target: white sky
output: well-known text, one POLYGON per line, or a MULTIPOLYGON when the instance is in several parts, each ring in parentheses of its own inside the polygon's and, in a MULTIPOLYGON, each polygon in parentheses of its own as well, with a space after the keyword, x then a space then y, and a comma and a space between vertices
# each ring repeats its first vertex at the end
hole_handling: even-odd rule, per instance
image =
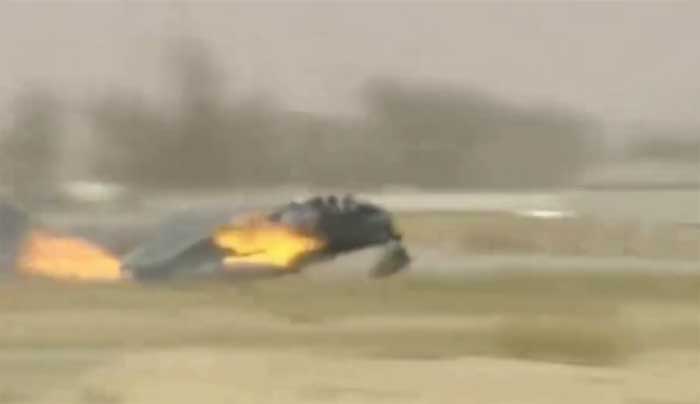
POLYGON ((391 2, 353 2, 328 4, 295 2, 251 4, 148 2, 11 3, 0 0, 0 109, 20 87, 40 81, 76 99, 102 93, 114 87, 129 87, 147 94, 163 93, 163 42, 183 32, 204 38, 231 76, 232 88, 265 91, 276 95, 292 108, 330 113, 354 109, 358 88, 369 76, 396 75, 410 79, 427 78, 479 89, 518 103, 557 103, 589 113, 611 124, 645 123, 700 126, 700 2, 538 3, 527 2, 426 4, 391 2))

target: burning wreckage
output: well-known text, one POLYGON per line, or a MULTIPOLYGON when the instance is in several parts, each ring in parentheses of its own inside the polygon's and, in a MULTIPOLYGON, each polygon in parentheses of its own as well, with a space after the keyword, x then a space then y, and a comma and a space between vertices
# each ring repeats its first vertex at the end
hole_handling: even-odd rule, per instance
POLYGON ((317 197, 301 202, 295 202, 270 210, 258 209, 200 214, 189 213, 173 219, 161 226, 154 238, 143 243, 120 259, 101 247, 81 238, 66 236, 32 224, 26 214, 7 204, 0 205, 0 269, 18 276, 34 276, 62 280, 103 281, 161 281, 186 278, 217 278, 237 280, 267 278, 296 273, 317 262, 330 260, 337 256, 372 247, 383 247, 383 253, 378 262, 371 268, 370 275, 378 278, 392 275, 407 267, 410 259, 389 212, 371 203, 357 201, 349 196, 341 198, 330 196, 325 198, 317 197))

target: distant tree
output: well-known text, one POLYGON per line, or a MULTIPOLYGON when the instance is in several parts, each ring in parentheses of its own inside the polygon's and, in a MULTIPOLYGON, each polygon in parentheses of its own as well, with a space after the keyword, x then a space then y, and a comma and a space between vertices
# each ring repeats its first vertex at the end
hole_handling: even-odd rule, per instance
POLYGON ((568 184, 595 153, 595 124, 567 111, 520 108, 478 92, 443 84, 427 83, 410 83, 389 79, 375 79, 367 84, 364 95, 367 111, 366 117, 356 119, 321 116, 317 114, 286 111, 267 98, 257 97, 230 99, 225 90, 226 77, 199 42, 186 40, 175 43, 169 65, 175 97, 172 107, 156 108, 130 95, 112 95, 98 103, 93 114, 102 143, 98 160, 102 176, 149 188, 199 188, 300 183, 340 188, 364 188, 390 184, 428 187, 515 188, 553 187, 568 184))
POLYGON ((384 143, 387 151, 392 150, 399 159, 393 159, 394 167, 390 170, 397 176, 396 181, 427 186, 450 186, 460 182, 463 173, 457 172, 458 164, 495 120, 506 117, 511 113, 500 105, 492 104, 485 97, 447 86, 440 86, 428 84, 416 84, 410 85, 390 79, 377 79, 369 83, 366 93, 366 98, 369 109, 372 132, 384 143))
POLYGON ((570 113, 556 110, 531 110, 515 107, 480 93, 442 84, 420 83, 408 84, 392 80, 380 79, 371 82, 365 91, 370 123, 376 141, 394 154, 393 167, 389 171, 395 181, 427 187, 550 187, 564 184, 571 180, 590 157, 593 139, 591 123, 570 113))
POLYGON ((208 54, 203 44, 188 38, 174 43, 167 61, 175 92, 174 105, 163 108, 156 108, 128 94, 114 95, 100 101, 93 111, 93 117, 102 141, 103 162, 98 170, 104 175, 116 177, 125 182, 140 186, 154 188, 169 188, 210 187, 231 184, 239 174, 234 168, 235 150, 243 148, 235 142, 240 133, 236 132, 237 118, 231 111, 224 94, 224 77, 208 54))
POLYGON ((37 198, 42 198, 50 193, 56 181, 60 160, 60 149, 63 131, 63 105, 57 97, 46 89, 34 88, 21 93, 14 101, 11 106, 12 123, 6 131, 0 135, 0 177, 17 199, 27 203, 37 198))
POLYGON ((161 183, 175 177, 171 171, 180 169, 173 162, 175 151, 174 147, 175 141, 174 129, 166 114, 149 105, 145 101, 127 94, 112 94, 94 104, 91 113, 98 140, 94 166, 95 174, 98 178, 104 178, 134 186, 153 187, 166 184, 161 183))
POLYGON ((700 129, 695 132, 690 131, 680 133, 672 131, 662 133, 647 135, 641 140, 636 141, 630 144, 624 151, 625 156, 629 158, 640 159, 658 159, 691 162, 700 164, 700 129))

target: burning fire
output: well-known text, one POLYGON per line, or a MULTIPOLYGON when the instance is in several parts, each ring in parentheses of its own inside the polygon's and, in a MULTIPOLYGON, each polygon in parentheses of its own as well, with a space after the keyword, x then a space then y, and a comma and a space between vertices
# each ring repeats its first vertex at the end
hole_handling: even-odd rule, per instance
POLYGON ((27 240, 18 260, 18 268, 21 273, 36 276, 41 276, 59 280, 106 281, 113 281, 122 279, 119 260, 108 252, 80 238, 67 237, 56 235, 46 231, 32 231, 27 240))
POLYGON ((318 250, 324 246, 324 242, 316 238, 301 234, 288 227, 259 218, 254 218, 241 225, 228 225, 221 228, 215 233, 213 239, 215 244, 226 250, 231 251, 232 255, 228 256, 224 259, 224 264, 231 266, 239 264, 259 264, 276 266, 282 269, 291 269, 296 261, 308 253, 318 250))

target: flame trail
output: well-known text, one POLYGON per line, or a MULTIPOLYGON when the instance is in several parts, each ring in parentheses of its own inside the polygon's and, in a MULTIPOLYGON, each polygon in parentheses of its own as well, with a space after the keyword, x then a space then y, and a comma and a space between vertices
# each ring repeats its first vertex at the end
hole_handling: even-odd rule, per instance
POLYGON ((296 262, 308 254, 319 250, 325 245, 324 241, 314 237, 302 234, 286 226, 259 218, 255 218, 241 225, 229 225, 221 227, 213 236, 214 243, 221 248, 231 252, 224 260, 224 264, 231 267, 238 264, 247 264, 266 265, 278 267, 282 270, 293 270, 296 262))
POLYGON ((30 233, 19 256, 18 267, 20 273, 35 276, 40 276, 58 280, 99 281, 117 281, 123 278, 120 269, 120 261, 115 256, 85 240, 79 238, 62 236, 44 230, 36 231, 30 233))

